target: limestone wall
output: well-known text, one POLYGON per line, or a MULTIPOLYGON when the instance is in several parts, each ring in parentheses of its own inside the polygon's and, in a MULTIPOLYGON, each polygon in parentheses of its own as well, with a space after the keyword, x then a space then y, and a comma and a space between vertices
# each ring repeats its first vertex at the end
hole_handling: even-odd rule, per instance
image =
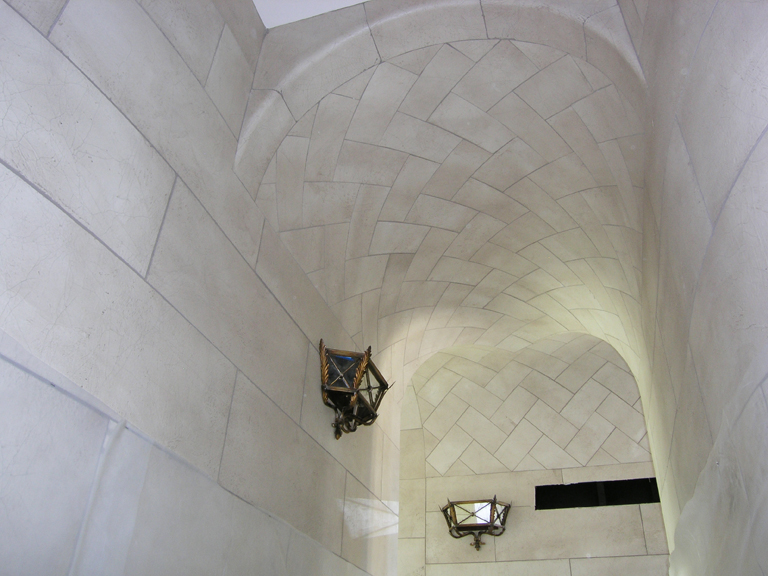
POLYGON ((264 217, 232 168, 264 30, 250 2, 73 1, 0 3, 0 238, 0 323, 2 331, 3 531, 2 573, 156 574, 266 571, 277 574, 361 573, 342 558, 345 502, 352 498, 375 502, 394 519, 398 473, 383 470, 383 460, 398 461, 396 443, 377 428, 349 441, 340 452, 331 432, 332 412, 320 404, 316 347, 321 336, 341 348, 355 346, 306 277, 272 234, 263 230, 264 217))
POLYGON ((672 574, 751 574, 766 570, 764 484, 768 437, 765 389, 766 315, 765 184, 766 180, 765 25, 768 14, 763 3, 729 2, 668 3, 650 1, 638 53, 649 84, 649 125, 645 180, 648 193, 643 231, 643 298, 644 332, 653 367, 653 388, 647 410, 649 432, 658 476, 663 483, 662 499, 666 525, 679 524, 674 540, 677 550, 672 557, 672 574))

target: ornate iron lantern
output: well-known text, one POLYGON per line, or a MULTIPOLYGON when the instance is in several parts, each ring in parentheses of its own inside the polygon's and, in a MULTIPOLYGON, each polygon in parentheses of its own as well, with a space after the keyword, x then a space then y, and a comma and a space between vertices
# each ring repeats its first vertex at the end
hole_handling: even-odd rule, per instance
POLYGON ((479 551, 481 545, 486 544, 481 541, 481 534, 487 534, 494 536, 500 536, 505 530, 505 525, 511 504, 497 501, 496 496, 491 500, 460 501, 454 502, 448 501, 448 504, 441 509, 448 525, 450 534, 455 538, 461 538, 472 534, 475 540, 471 544, 479 551))
POLYGON ((371 360, 371 346, 363 353, 338 350, 326 348, 321 339, 319 347, 321 363, 321 390, 324 403, 335 410, 335 420, 333 424, 336 440, 344 433, 354 432, 358 425, 372 425, 378 416, 377 412, 384 395, 389 388, 388 384, 371 360))

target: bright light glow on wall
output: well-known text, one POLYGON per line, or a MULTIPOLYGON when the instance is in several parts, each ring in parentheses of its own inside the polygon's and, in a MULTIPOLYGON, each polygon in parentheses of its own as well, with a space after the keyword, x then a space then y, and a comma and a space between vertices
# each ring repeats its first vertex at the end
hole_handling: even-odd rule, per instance
POLYGON ((265 26, 271 28, 349 6, 361 3, 364 0, 253 0, 258 12, 265 26))

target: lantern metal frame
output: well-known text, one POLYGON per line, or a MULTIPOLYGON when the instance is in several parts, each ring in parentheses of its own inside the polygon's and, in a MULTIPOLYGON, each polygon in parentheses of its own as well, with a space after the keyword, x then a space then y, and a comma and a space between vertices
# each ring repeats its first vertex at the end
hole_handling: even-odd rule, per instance
POLYGON ((335 436, 337 440, 345 433, 354 432, 359 425, 371 426, 378 417, 378 410, 385 393, 390 387, 371 359, 371 346, 363 353, 326 348, 324 342, 320 339, 319 349, 321 364, 321 390, 323 402, 335 410, 335 420, 332 425, 335 430, 335 436))
POLYGON ((500 536, 505 531, 507 518, 511 505, 497 500, 495 495, 494 498, 486 500, 448 501, 447 505, 441 508, 447 522, 450 535, 455 538, 461 538, 471 535, 475 538, 471 544, 479 551, 481 546, 486 544, 480 540, 482 535, 500 536), (461 511, 458 515, 457 508, 461 511))

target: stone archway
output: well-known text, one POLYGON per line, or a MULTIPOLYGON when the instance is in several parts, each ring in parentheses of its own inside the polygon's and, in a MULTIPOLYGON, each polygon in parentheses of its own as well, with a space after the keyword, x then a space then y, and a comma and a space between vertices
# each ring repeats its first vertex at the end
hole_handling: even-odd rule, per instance
POLYGON ((539 485, 650 477, 654 475, 638 389, 626 363, 610 345, 590 335, 570 333, 547 338, 515 351, 476 346, 453 347, 435 354, 415 373, 404 400, 401 430, 400 575, 415 574, 427 564, 435 574, 453 574, 452 564, 502 562, 511 571, 513 562, 533 563, 529 567, 550 574, 570 573, 590 566, 630 573, 664 574, 667 567, 667 548, 659 504, 543 511, 534 511, 534 486, 539 485), (448 497, 454 500, 493 497, 512 503, 507 533, 499 539, 489 538, 480 553, 448 536, 439 509, 448 497))

